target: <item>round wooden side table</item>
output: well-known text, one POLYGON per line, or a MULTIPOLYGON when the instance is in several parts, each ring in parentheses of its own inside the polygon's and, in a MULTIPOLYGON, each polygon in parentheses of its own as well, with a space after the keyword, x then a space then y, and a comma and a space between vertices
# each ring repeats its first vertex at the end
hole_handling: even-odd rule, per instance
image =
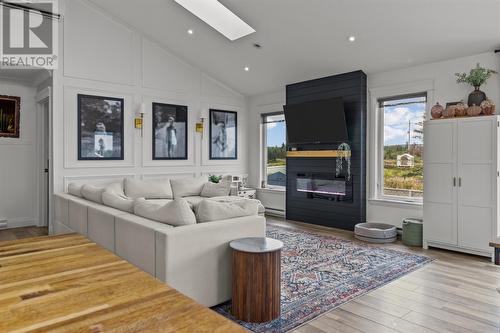
POLYGON ((281 249, 284 245, 281 241, 270 238, 258 237, 252 237, 235 240, 230 242, 230 246, 233 250, 232 279, 232 313, 235 318, 247 322, 260 323, 270 321, 280 316, 281 278, 281 249))

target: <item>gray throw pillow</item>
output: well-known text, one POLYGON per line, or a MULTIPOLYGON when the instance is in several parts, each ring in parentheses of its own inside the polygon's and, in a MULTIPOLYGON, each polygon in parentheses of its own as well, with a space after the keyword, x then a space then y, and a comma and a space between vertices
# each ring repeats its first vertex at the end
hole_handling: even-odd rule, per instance
POLYGON ((196 218, 187 201, 181 198, 169 202, 164 205, 160 205, 148 202, 147 200, 140 198, 135 201, 134 208, 134 214, 159 222, 174 226, 178 226, 196 224, 196 218))
POLYGON ((68 193, 74 196, 76 196, 81 198, 82 197, 82 193, 81 192, 82 186, 75 183, 70 183, 68 186, 68 193))
POLYGON ((208 182, 204 184, 204 185, 200 195, 204 197, 212 198, 210 197, 228 196, 230 193, 231 187, 231 183, 229 182, 224 182, 216 183, 208 182))
POLYGON ((134 199, 138 198, 155 199, 172 199, 173 197, 170 182, 168 179, 163 179, 147 181, 140 180, 132 178, 125 178, 125 184, 124 189, 126 196, 134 199))
POLYGON ((196 218, 198 223, 230 219, 238 217, 258 215, 258 202, 251 200, 244 200, 232 202, 220 202, 209 199, 205 199, 199 203, 196 212, 196 218))
POLYGON ((133 213, 134 209, 134 199, 126 197, 124 193, 122 183, 115 183, 106 187, 102 195, 102 200, 105 205, 117 209, 128 212, 133 213))
POLYGON ((102 193, 103 193, 105 189, 103 188, 88 184, 86 184, 82 186, 81 191, 82 196, 86 199, 97 203, 102 204, 102 193))
POLYGON ((170 181, 174 198, 180 198, 190 196, 199 196, 204 186, 207 181, 207 177, 200 177, 198 178, 189 178, 171 179, 170 181))

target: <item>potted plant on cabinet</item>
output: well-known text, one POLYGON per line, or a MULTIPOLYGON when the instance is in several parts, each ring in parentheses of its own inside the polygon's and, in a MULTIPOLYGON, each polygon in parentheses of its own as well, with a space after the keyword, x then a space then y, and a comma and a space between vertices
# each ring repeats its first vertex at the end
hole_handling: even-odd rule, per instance
POLYGON ((477 63, 476 67, 471 70, 469 74, 465 73, 456 73, 457 83, 468 83, 476 89, 471 93, 469 94, 468 101, 468 105, 471 106, 475 105, 480 106, 482 102, 486 100, 486 94, 479 89, 492 75, 497 73, 495 70, 488 69, 481 67, 479 63, 477 63))

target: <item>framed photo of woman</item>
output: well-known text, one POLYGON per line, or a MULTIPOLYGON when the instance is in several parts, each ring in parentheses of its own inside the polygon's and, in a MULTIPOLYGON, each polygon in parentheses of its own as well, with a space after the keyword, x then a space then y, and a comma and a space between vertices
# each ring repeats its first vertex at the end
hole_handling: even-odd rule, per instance
POLYGON ((210 123, 209 134, 210 139, 209 150, 210 150, 209 155, 211 160, 230 160, 237 159, 237 112, 220 110, 210 109, 209 118, 210 123))
POLYGON ((124 99, 120 98, 98 96, 78 94, 78 160, 124 160, 124 99))
POLYGON ((188 106, 158 103, 152 103, 153 116, 153 120, 152 124, 153 128, 152 134, 153 150, 152 155, 153 160, 188 160, 188 155, 187 140, 188 106))

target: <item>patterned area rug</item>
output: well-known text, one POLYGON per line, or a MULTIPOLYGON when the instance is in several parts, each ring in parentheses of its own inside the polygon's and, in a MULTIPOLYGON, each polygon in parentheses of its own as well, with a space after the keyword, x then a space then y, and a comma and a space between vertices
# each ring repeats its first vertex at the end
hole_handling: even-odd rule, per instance
POLYGON ((231 307, 230 302, 213 308, 217 312, 237 322, 241 325, 254 332, 287 332, 344 303, 382 286, 432 261, 431 258, 388 249, 373 247, 365 243, 357 242, 301 231, 275 226, 267 226, 267 236, 283 241, 284 245, 282 252, 282 276, 281 317, 268 323, 255 324, 238 321, 230 314, 231 307))

